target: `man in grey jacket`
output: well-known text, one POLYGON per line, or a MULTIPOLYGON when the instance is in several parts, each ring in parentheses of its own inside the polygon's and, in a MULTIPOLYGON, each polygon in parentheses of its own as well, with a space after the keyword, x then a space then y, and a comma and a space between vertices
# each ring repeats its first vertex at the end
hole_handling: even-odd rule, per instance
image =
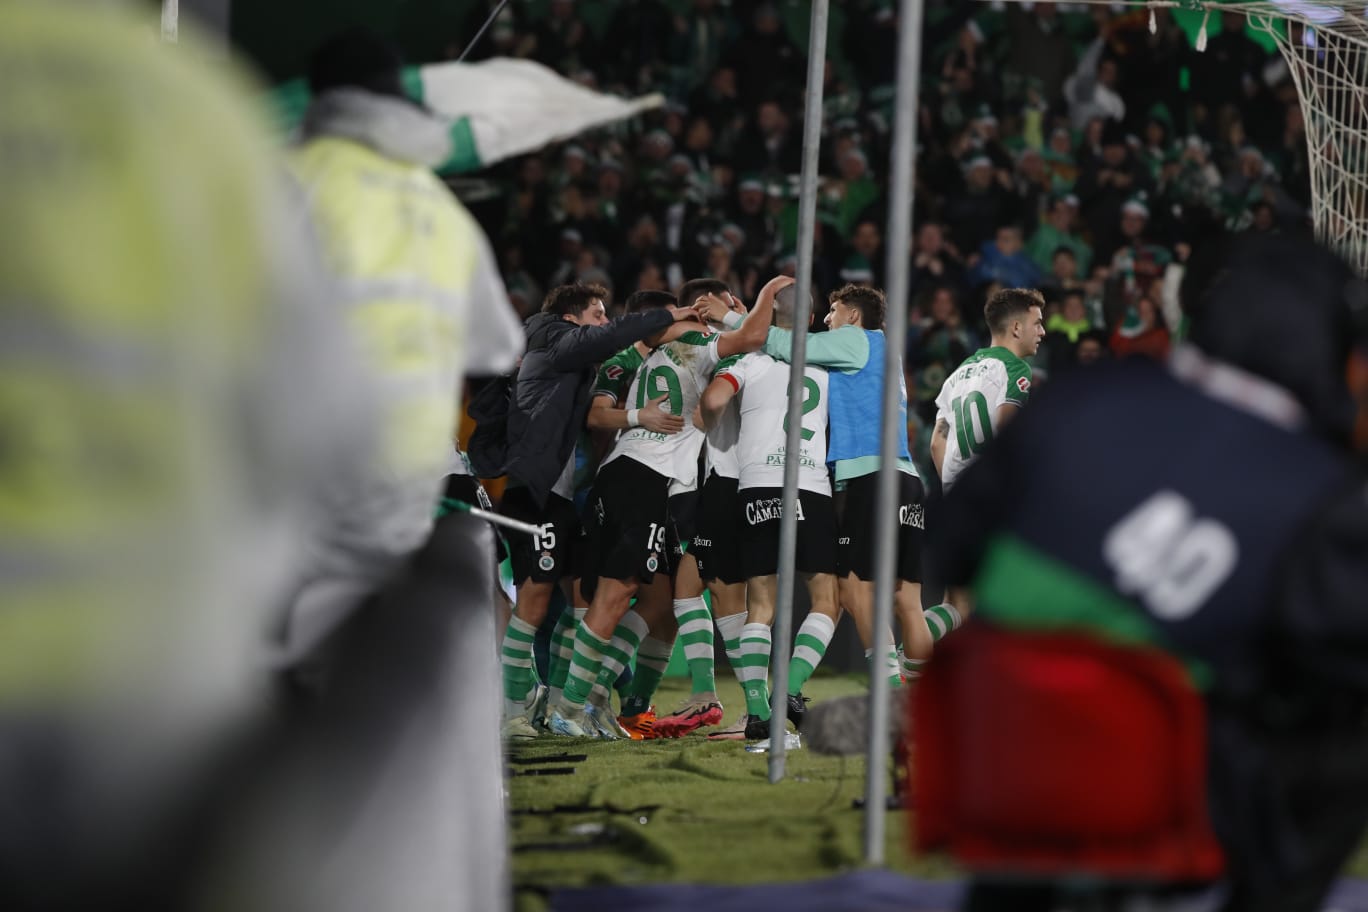
MULTIPOLYGON (((526 322, 527 349, 511 391, 507 419, 507 453, 504 466, 510 482, 503 499, 503 513, 541 528, 537 536, 514 535, 509 542, 517 602, 503 640, 505 737, 528 738, 537 735, 525 713, 533 690, 531 650, 536 631, 545 618, 553 589, 571 571, 571 554, 580 526, 573 499, 576 442, 584 425, 598 363, 640 340, 654 346, 670 340, 674 324, 695 319, 695 311, 686 308, 653 310, 608 320, 605 313, 606 288, 580 283, 553 288, 540 311, 526 322)), ((649 426, 661 415, 659 402, 627 413, 630 426, 649 426)))

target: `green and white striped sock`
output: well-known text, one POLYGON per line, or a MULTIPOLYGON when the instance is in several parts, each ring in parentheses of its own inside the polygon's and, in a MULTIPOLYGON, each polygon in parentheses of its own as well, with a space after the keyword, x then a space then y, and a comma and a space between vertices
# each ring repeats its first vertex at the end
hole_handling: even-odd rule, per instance
POLYGON ((637 655, 635 675, 632 680, 627 698, 622 701, 622 715, 627 716, 637 715, 649 709, 655 692, 658 687, 669 664, 673 649, 673 643, 663 641, 647 636, 641 640, 637 655))
POLYGON ((748 714, 762 720, 770 719, 770 700, 767 679, 772 639, 770 627, 765 624, 751 623, 744 626, 740 642, 742 682, 748 714))
POLYGON ((585 623, 580 622, 576 631, 575 646, 564 688, 561 703, 573 709, 582 708, 586 701, 601 668, 604 650, 608 647, 609 641, 599 637, 590 630, 585 623))
POLYGON ((948 603, 944 603, 927 609, 924 613, 926 621, 934 642, 938 642, 950 633, 964 624, 963 618, 956 608, 948 603))
POLYGON ((613 686, 624 669, 631 661, 648 629, 646 621, 633 610, 629 610, 615 630, 614 635, 608 646, 604 651, 601 669, 592 689, 597 702, 603 703, 609 700, 613 686))
POLYGON ((552 633, 548 666, 548 684, 555 692, 563 689, 574 649, 575 631, 578 624, 587 612, 587 608, 572 609, 566 608, 559 617, 552 633))
POLYGON ((510 619, 502 642, 501 661, 505 707, 505 716, 510 717, 524 712, 526 699, 533 685, 533 648, 536 632, 535 628, 514 615, 510 619))
POLYGON ((902 648, 899 648, 898 655, 902 675, 906 682, 910 683, 920 678, 925 664, 925 660, 917 660, 908 658, 902 648))
POLYGON ((744 686, 744 680, 742 676, 741 653, 741 648, 740 644, 742 632, 745 625, 746 616, 744 612, 733 615, 715 618, 715 626, 723 641, 726 654, 732 669, 738 681, 744 686))
MULTIPOLYGON (((884 649, 883 658, 883 669, 890 683, 890 687, 895 689, 902 686, 901 670, 898 651, 895 646, 890 645, 884 649)), ((868 661, 873 655, 873 648, 865 650, 865 656, 868 661)))
POLYGON ((834 633, 835 623, 830 617, 817 613, 810 613, 801 625, 797 635, 789 667, 788 694, 795 695, 801 692, 803 686, 813 674, 822 659, 834 633))
POLYGON ((709 693, 715 692, 714 665, 715 661, 713 624, 705 599, 700 596, 694 598, 673 600, 674 614, 678 624, 678 640, 682 645, 690 674, 692 694, 709 693))

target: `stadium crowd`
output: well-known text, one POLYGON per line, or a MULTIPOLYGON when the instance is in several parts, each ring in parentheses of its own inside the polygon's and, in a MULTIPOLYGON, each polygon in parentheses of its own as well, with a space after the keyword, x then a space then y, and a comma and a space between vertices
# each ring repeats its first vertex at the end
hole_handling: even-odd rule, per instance
MULTIPOLYGON (((1046 293, 1048 338, 1033 363, 1038 378, 1079 361, 1137 351, 1163 356, 1178 325, 1177 280, 1193 239, 1216 229, 1256 232, 1296 231, 1308 222, 1310 188, 1304 129, 1290 74, 1277 54, 1254 41, 1238 12, 1211 16, 1209 46, 1200 54, 1173 12, 1158 9, 1152 34, 1147 11, 1072 4, 932 3, 927 4, 920 114, 912 307, 907 362, 914 450, 924 466, 939 385, 951 369, 988 339, 981 308, 991 291, 1004 286, 1038 287, 1046 293)), ((511 299, 524 316, 536 311, 549 288, 576 279, 605 285, 613 313, 634 290, 677 290, 687 277, 717 277, 749 303, 771 274, 794 274, 807 4, 705 0, 637 0, 616 5, 611 19, 596 18, 592 6, 553 0, 544 15, 509 3, 471 56, 528 56, 595 88, 627 94, 663 91, 669 103, 629 126, 598 131, 494 169, 506 188, 502 204, 478 210, 498 252, 511 299)), ((825 91, 815 282, 820 299, 845 283, 884 285, 887 163, 895 73, 896 3, 857 0, 834 8, 825 91)), ((495 4, 477 4, 468 34, 495 4)))

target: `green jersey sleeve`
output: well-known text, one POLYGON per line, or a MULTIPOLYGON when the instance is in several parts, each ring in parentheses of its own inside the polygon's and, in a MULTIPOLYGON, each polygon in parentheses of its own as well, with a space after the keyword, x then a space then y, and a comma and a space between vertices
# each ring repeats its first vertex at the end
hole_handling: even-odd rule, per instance
POLYGON ((1025 405, 1029 398, 1032 374, 1030 365, 1022 359, 1014 357, 1010 359, 1002 359, 1007 372, 1008 383, 1005 392, 1005 401, 1018 405, 1025 405))
MULTIPOLYGON (((869 355, 869 342, 863 330, 853 326, 845 326, 826 332, 809 334, 807 338, 807 362, 812 365, 843 371, 858 371, 866 366, 869 355)), ((764 352, 777 360, 790 362, 793 337, 791 330, 774 327, 768 330, 764 352)))
POLYGON ((630 346, 601 364, 591 396, 607 395, 611 397, 615 403, 620 402, 626 394, 638 369, 644 363, 644 359, 634 346, 630 346))

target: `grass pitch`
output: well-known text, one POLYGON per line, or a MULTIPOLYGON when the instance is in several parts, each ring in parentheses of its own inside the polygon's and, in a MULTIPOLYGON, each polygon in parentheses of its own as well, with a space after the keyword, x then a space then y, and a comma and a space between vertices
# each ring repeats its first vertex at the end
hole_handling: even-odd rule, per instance
MULTIPOLYGON (((704 731, 677 740, 606 742, 587 739, 545 738, 512 746, 509 754, 516 774, 510 781, 511 836, 517 910, 545 909, 545 894, 558 887, 669 882, 736 884, 816 879, 861 866, 863 814, 851 805, 866 787, 864 758, 823 758, 804 748, 788 753, 786 780, 774 786, 767 783, 768 755, 746 753, 743 742, 708 742, 704 731), (573 766, 570 775, 529 775, 525 773, 573 766), (558 756, 583 754, 584 760, 554 760, 558 756)), ((954 877, 957 870, 944 858, 912 858, 908 850, 908 820, 905 811, 888 814, 886 857, 889 867, 924 877, 954 877)), ((864 691, 863 678, 816 676, 804 690, 815 702, 864 691)), ((667 714, 688 694, 687 679, 667 678, 656 697, 657 712, 667 714)), ((719 675, 719 692, 729 724, 745 707, 738 684, 719 675)))
MULTIPOLYGON (((744 742, 708 742, 702 732, 681 739, 640 742, 606 742, 589 739, 544 738, 512 746, 509 756, 516 774, 510 781, 512 861, 516 912, 538 912, 548 907, 546 895, 557 887, 674 882, 737 884, 818 879, 862 866, 863 813, 852 808, 852 799, 862 797, 865 784, 865 759, 820 757, 804 748, 789 753, 785 781, 772 786, 767 782, 768 756, 744 752, 744 742), (574 768, 570 775, 525 775, 528 771, 574 768), (584 760, 556 760, 567 755, 587 755, 584 760)), ((889 812, 885 858, 889 868, 926 879, 955 878, 961 873, 946 856, 913 857, 909 850, 909 813, 889 812)), ((804 690, 815 702, 865 691, 864 678, 819 675, 804 690)), ((745 707, 739 687, 721 665, 717 683, 729 724, 745 707)), ((687 679, 667 677, 657 696, 657 709, 663 716, 688 694, 687 679)), ((1346 876, 1368 877, 1368 847, 1365 843, 1347 866, 1346 876)))

